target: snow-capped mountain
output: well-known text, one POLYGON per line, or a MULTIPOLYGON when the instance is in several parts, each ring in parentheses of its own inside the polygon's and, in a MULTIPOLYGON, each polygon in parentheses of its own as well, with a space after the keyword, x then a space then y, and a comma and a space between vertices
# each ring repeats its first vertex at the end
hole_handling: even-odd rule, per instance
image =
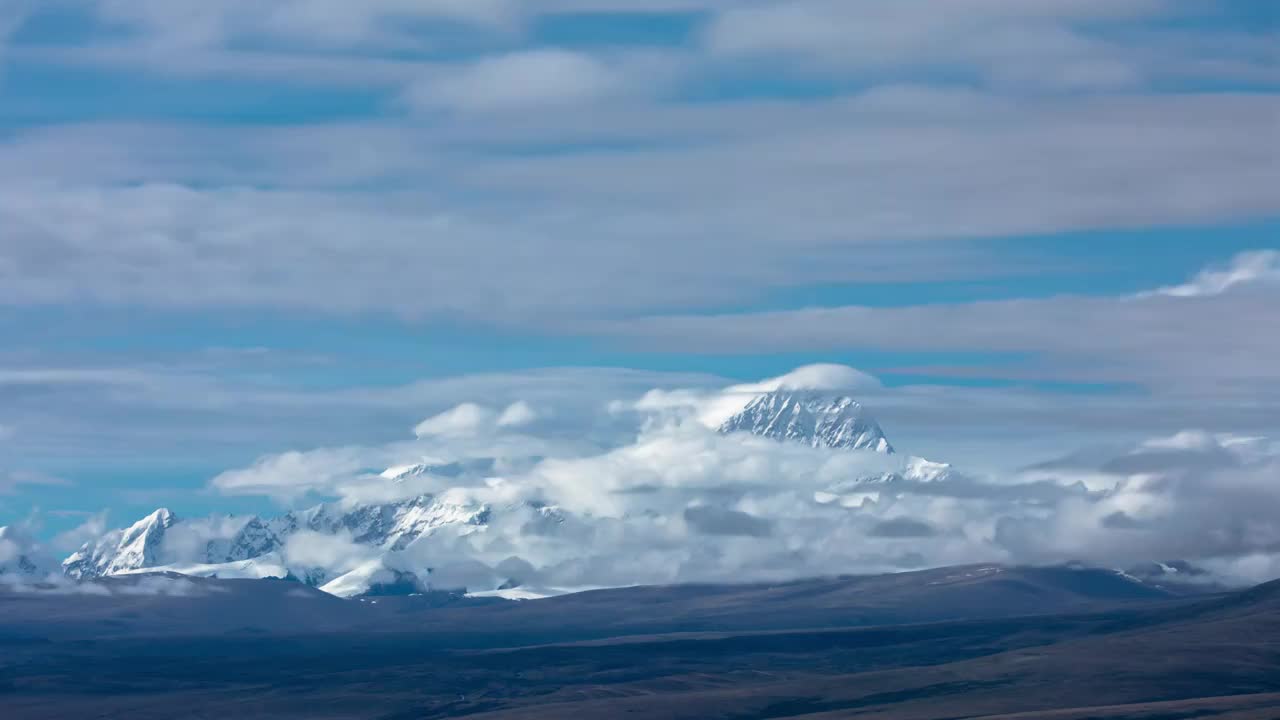
MULTIPOLYGON (((193 554, 189 547, 192 538, 200 537, 199 532, 183 533, 183 524, 169 509, 158 510, 126 529, 113 531, 85 545, 63 562, 63 572, 71 578, 84 579, 149 571, 171 571, 194 575, 228 577, 284 577, 290 575, 316 586, 340 579, 328 568, 290 565, 283 556, 290 537, 307 530, 321 535, 350 537, 351 541, 381 553, 395 553, 447 526, 463 533, 483 527, 491 510, 485 505, 459 505, 441 501, 428 494, 393 503, 353 506, 325 504, 271 518, 248 517, 233 534, 208 541, 193 554)), ((335 587, 362 586, 367 583, 349 582, 335 587)))
POLYGON ((910 457, 896 470, 876 475, 850 478, 846 481, 835 483, 832 488, 851 487, 862 487, 878 485, 891 485, 904 482, 929 483, 947 480, 953 478, 951 465, 929 461, 918 457, 910 457))
POLYGON ((753 400, 742 410, 723 423, 719 429, 722 433, 745 432, 781 441, 798 442, 814 447, 867 450, 888 454, 895 452, 877 423, 858 402, 847 396, 834 396, 818 392, 781 390, 765 394, 753 400))
POLYGON ((361 597, 391 595, 407 595, 426 592, 431 589, 430 583, 422 580, 416 573, 389 567, 386 556, 369 561, 319 587, 325 592, 341 597, 361 597))
MULTIPOLYGON (((78 579, 161 571, 227 578, 289 577, 344 597, 428 589, 457 589, 456 582, 482 592, 521 582, 519 570, 459 578, 456 570, 440 575, 423 558, 438 558, 447 564, 460 559, 434 549, 473 534, 487 532, 497 523, 517 526, 534 537, 553 537, 567 523, 591 523, 590 516, 570 516, 554 505, 529 500, 495 508, 482 503, 460 504, 427 493, 392 502, 367 504, 329 503, 272 517, 218 518, 187 521, 162 508, 126 529, 112 531, 82 547, 62 564, 66 575, 78 579), (307 552, 309 547, 331 543, 338 551, 307 552)), ((723 433, 742 432, 816 447, 868 450, 887 456, 895 452, 877 423, 852 398, 809 391, 775 391, 756 398, 720 428, 723 433)), ((933 482, 947 477, 950 467, 911 457, 890 472, 850 478, 834 487, 831 499, 851 506, 859 495, 886 492, 897 482, 933 482)), ((411 480, 429 477, 482 481, 495 471, 493 459, 452 462, 430 461, 388 468, 379 477, 389 485, 407 491, 411 480)))
POLYGON ((402 550, 415 540, 446 526, 482 526, 487 521, 490 510, 486 505, 465 505, 443 502, 431 495, 422 495, 395 503, 347 507, 336 504, 326 504, 298 513, 290 513, 272 522, 271 526, 278 535, 286 536, 301 529, 327 534, 346 532, 350 534, 354 542, 395 551, 402 550))
POLYGON ((265 521, 255 516, 250 518, 231 538, 211 540, 206 543, 204 554, 207 562, 214 564, 239 562, 261 557, 279 551, 283 545, 281 520, 265 521))
POLYGON ((387 469, 379 475, 385 479, 401 482, 414 478, 425 476, 430 476, 448 478, 455 478, 467 475, 483 475, 493 471, 495 464, 494 458, 475 458, 462 461, 446 462, 422 462, 409 465, 395 466, 387 469))
POLYGON ((112 575, 141 568, 158 566, 159 562, 159 550, 167 531, 177 520, 173 513, 166 509, 159 509, 126 529, 111 531, 92 543, 87 543, 62 563, 64 574, 76 579, 82 579, 112 575))

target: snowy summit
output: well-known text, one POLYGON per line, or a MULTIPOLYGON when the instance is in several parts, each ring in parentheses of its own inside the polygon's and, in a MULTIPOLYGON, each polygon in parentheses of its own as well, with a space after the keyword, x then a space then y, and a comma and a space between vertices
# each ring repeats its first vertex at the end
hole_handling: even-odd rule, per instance
POLYGON ((781 390, 765 394, 753 400, 742 410, 723 423, 718 429, 723 433, 744 432, 781 441, 798 442, 814 447, 867 450, 888 454, 895 452, 879 425, 867 412, 863 406, 848 396, 837 396, 817 391, 799 391, 781 390))

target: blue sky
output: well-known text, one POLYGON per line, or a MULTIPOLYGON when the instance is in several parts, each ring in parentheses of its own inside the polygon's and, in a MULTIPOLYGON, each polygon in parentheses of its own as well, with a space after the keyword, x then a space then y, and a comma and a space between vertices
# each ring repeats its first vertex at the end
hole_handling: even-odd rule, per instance
POLYGON ((559 408, 560 433, 613 432, 602 406, 656 387, 710 387, 773 376, 815 361, 849 364, 882 378, 885 396, 869 399, 898 445, 986 468, 1017 464, 1051 448, 1195 428, 1266 436, 1280 419, 1274 321, 1280 245, 1280 23, 1273 3, 1243 1, 1089 0, 909 2, 656 0, 370 0, 366 2, 198 0, 0 0, 0 525, 42 511, 53 528, 107 506, 120 520, 165 502, 185 512, 255 509, 269 500, 219 496, 209 478, 268 453, 401 438, 421 419, 460 402, 534 399, 559 408))

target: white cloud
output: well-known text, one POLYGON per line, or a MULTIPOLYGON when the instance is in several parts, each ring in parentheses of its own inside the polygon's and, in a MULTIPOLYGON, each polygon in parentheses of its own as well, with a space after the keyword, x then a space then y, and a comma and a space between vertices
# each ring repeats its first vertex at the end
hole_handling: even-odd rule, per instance
POLYGON ((881 389, 881 384, 877 378, 849 366, 834 364, 813 364, 798 368, 780 376, 752 383, 737 384, 718 389, 693 390, 687 389, 656 389, 648 392, 634 402, 615 401, 610 407, 615 413, 633 410, 643 413, 672 413, 694 417, 707 428, 716 428, 760 395, 780 389, 822 391, 857 396, 881 389))
MULTIPOLYGON (((1143 559, 1187 559, 1217 568, 1228 568, 1260 554, 1274 556, 1280 549, 1280 527, 1273 519, 1280 498, 1273 481, 1280 469, 1280 447, 1255 439, 1241 443, 1239 438, 1187 431, 1170 438, 1156 438, 1115 454, 1099 456, 1091 465, 1046 470, 1068 483, 1082 473, 1095 472, 1111 479, 1111 486, 1086 501, 1081 499, 1062 504, 1040 522, 1008 519, 1000 529, 1002 542, 1019 549, 1026 557, 1043 559, 1053 557, 1109 558, 1114 563, 1134 562, 1143 559)), ((1230 572, 1242 579, 1245 573, 1238 567, 1230 572)))
POLYGON ((57 573, 52 573, 42 577, 30 578, 0 574, 0 587, 4 587, 10 591, 46 595, 77 595, 103 597, 169 596, 176 597, 193 597, 226 592, 225 588, 214 585, 200 584, 188 579, 163 576, 146 576, 126 581, 116 581, 111 583, 83 582, 72 581, 57 573))
POLYGON ((879 388, 881 383, 875 377, 849 366, 834 364, 813 364, 798 368, 783 375, 758 382, 732 386, 726 391, 737 393, 761 393, 779 390, 807 390, 837 392, 859 392, 879 388))
POLYGON ((175 52, 228 45, 247 38, 267 38, 324 47, 348 47, 380 43, 394 47, 412 47, 422 41, 400 29, 404 24, 424 20, 450 20, 490 27, 505 27, 516 21, 519 14, 516 4, 510 0, 367 0, 357 3, 328 0, 287 0, 264 4, 253 0, 92 0, 98 17, 108 24, 127 27, 139 34, 143 42, 158 49, 175 52))
POLYGON ((540 418, 539 413, 528 403, 522 400, 517 400, 500 411, 470 402, 462 403, 451 409, 422 421, 414 429, 415 435, 420 438, 438 437, 447 438, 455 438, 495 432, 502 430, 512 430, 530 425, 540 418))
POLYGON ((1220 578, 1228 583, 1242 586, 1263 583, 1280 577, 1280 553, 1270 552, 1256 552, 1237 557, 1217 559, 1205 564, 1213 573, 1212 577, 1220 578))
POLYGON ((27 17, 36 7, 36 3, 31 0, 7 0, 0 4, 0 80, 2 80, 3 62, 7 43, 11 35, 17 31, 25 21, 27 17))
POLYGON ((1257 331, 1270 320, 1277 298, 1269 252, 1241 255, 1231 270, 1205 272, 1183 290, 1118 297, 1071 296, 893 307, 853 306, 739 314, 663 316, 617 323, 616 334, 644 344, 714 352, 762 352, 782 345, 796 352, 847 349, 940 352, 1020 352, 1041 354, 1041 374, 1060 379, 1140 383, 1151 388, 1190 384, 1221 389, 1224 381, 1259 383, 1277 378, 1280 336, 1257 331))
POLYGON ((124 369, 68 368, 0 368, 0 385, 142 385, 145 381, 145 375, 134 370, 124 369))
POLYGON ((556 436, 538 437, 512 432, 517 428, 498 426, 498 412, 467 402, 420 423, 415 429, 417 439, 380 445, 321 448, 263 456, 248 467, 220 473, 209 482, 211 488, 227 495, 267 496, 290 506, 305 498, 341 498, 351 502, 390 502, 419 494, 448 491, 460 473, 465 480, 468 468, 485 467, 496 473, 524 471, 537 457, 575 454, 597 446, 578 437, 562 438, 556 436), (425 474, 403 472, 421 465, 437 468, 425 474))
POLYGON ((1240 286, 1263 282, 1280 283, 1280 252, 1271 250, 1242 253, 1236 256, 1226 268, 1208 268, 1198 274, 1189 283, 1158 289, 1152 294, 1189 298, 1220 295, 1240 286))
POLYGON ((919 72, 973 73, 995 85, 1063 89, 1105 89, 1138 85, 1144 80, 1143 55, 1105 40, 1105 35, 1090 32, 1090 24, 1114 24, 1163 13, 1169 6, 1159 1, 1005 3, 986 0, 957 0, 940 5, 926 0, 907 0, 891 3, 847 2, 840 0, 790 0, 786 2, 744 3, 718 14, 707 31, 706 44, 713 53, 723 56, 771 55, 865 73, 889 74, 904 69, 919 72))
POLYGON ((529 53, 538 19, 566 12, 705 12, 711 19, 698 52, 665 51, 668 60, 680 66, 676 75, 696 83, 726 72, 732 77, 794 77, 807 71, 828 78, 832 70, 857 72, 859 79, 901 78, 905 74, 976 75, 1001 88, 1017 90, 1114 90, 1167 79, 1269 81, 1276 78, 1266 37, 1206 29, 1191 34, 1177 28, 1143 25, 1140 41, 1119 42, 1111 31, 1132 29, 1138 21, 1177 19, 1198 12, 1164 0, 1136 0, 1112 3, 1070 1, 1019 4, 976 0, 954 0, 940 10, 924 0, 884 3, 801 0, 733 3, 722 0, 670 0, 655 2, 472 0, 374 0, 359 3, 313 0, 195 2, 191 0, 92 0, 75 5, 94 10, 103 38, 79 47, 23 47, 23 57, 62 66, 116 64, 143 72, 263 78, 292 83, 343 85, 357 81, 383 87, 387 76, 413 67, 416 58, 449 50, 529 53), (763 53, 774 67, 750 61, 763 53))
POLYGON ((70 482, 62 478, 43 473, 23 470, 7 470, 0 468, 0 495, 12 494, 22 487, 33 487, 37 486, 54 487, 62 487, 71 486, 70 482))
POLYGON ((332 577, 349 572, 361 565, 377 559, 377 554, 374 548, 354 542, 349 532, 343 532, 336 534, 328 534, 305 530, 289 536, 282 553, 287 564, 291 567, 324 569, 332 577))
POLYGON ((109 515, 108 511, 104 510, 90 515, 81 525, 58 534, 51 540, 50 547, 60 552, 68 554, 77 550, 85 544, 100 537, 109 530, 107 523, 109 515))
POLYGON ((11 527, 7 526, 3 528, 4 532, 0 537, 0 566, 8 567, 10 563, 16 562, 28 547, 29 535, 25 533, 23 528, 16 526, 11 527))
POLYGON ((211 487, 228 494, 260 494, 287 500, 303 496, 310 492, 329 489, 339 482, 348 480, 367 470, 366 458, 355 448, 335 448, 303 452, 295 451, 263 457, 247 468, 223 472, 211 480, 211 487))
MULTIPOLYGON (((340 505, 395 502, 424 493, 467 510, 453 514, 466 519, 487 508, 484 531, 471 524, 446 525, 385 557, 345 536, 292 539, 278 563, 284 567, 324 569, 327 578, 358 569, 351 582, 394 577, 392 570, 439 570, 439 579, 487 590, 515 577, 532 588, 562 588, 691 581, 741 581, 990 561, 1036 563, 1076 560, 1117 568, 1144 561, 1187 560, 1235 581, 1257 576, 1280 551, 1280 495, 1273 481, 1280 468, 1280 445, 1264 438, 1194 431, 1130 442, 1117 438, 1112 449, 1073 454, 1018 473, 978 477, 956 464, 943 479, 914 471, 922 464, 911 457, 828 450, 740 435, 723 436, 684 415, 649 423, 639 434, 604 448, 502 432, 491 409, 463 435, 430 436, 407 442, 285 453, 218 476, 212 488, 228 494, 263 494, 290 502, 307 493, 340 498, 340 505), (406 477, 383 477, 370 469, 425 461, 439 469, 406 477), (903 477, 883 480, 893 470, 903 477)), ((873 413, 896 394, 851 368, 819 365, 737 388, 820 387, 832 392, 860 388, 873 413)), ((176 532, 164 557, 176 560, 197 556, 210 540, 231 537, 245 519, 213 517, 176 532)), ((683 393, 694 408, 716 394, 690 388, 683 393)))
POLYGON ((465 66, 438 71, 412 85, 405 91, 404 99, 412 107, 424 110, 438 108, 466 111, 508 111, 526 108, 572 105, 598 99, 619 90, 622 81, 615 70, 596 58, 567 50, 542 49, 486 58, 465 66))
POLYGON ((815 364, 801 367, 781 376, 754 383, 729 386, 701 408, 698 414, 699 420, 710 427, 717 427, 761 394, 778 390, 812 390, 857 395, 881 388, 878 378, 848 366, 833 364, 815 364))
MULTIPOLYGON (((334 389, 282 384, 276 379, 292 375, 298 358, 221 357, 213 364, 203 355, 169 357, 170 362, 102 369, 99 375, 40 375, 39 380, 24 370, 19 384, 0 383, 0 400, 5 416, 23 419, 19 431, 1 444, 28 468, 79 466, 130 468, 130 473, 182 466, 193 460, 186 448, 200 446, 203 467, 238 467, 250 458, 289 447, 300 448, 374 442, 403 434, 424 418, 475 398, 484 398, 499 409, 523 402, 537 410, 537 432, 565 443, 594 444, 635 431, 622 417, 609 415, 603 406, 609 398, 634 397, 653 387, 723 385, 723 380, 694 373, 669 373, 619 368, 555 368, 437 377, 388 386, 354 386, 334 389)), ((434 441, 423 441, 409 459, 440 455, 434 441)), ((372 470, 396 463, 395 456, 354 463, 372 470)), ((455 438, 446 440, 456 451, 470 441, 455 438)), ((504 436, 513 436, 531 426, 505 428, 504 436)))
MULTIPOLYGON (((445 501, 492 508, 485 533, 443 529, 397 553, 394 564, 404 570, 451 565, 477 589, 491 589, 511 576, 496 568, 518 557, 523 582, 539 587, 578 587, 661 582, 750 580, 988 561, 1043 563, 1076 560, 1117 568, 1152 560, 1187 560, 1237 581, 1259 573, 1255 556, 1280 553, 1280 495, 1269 480, 1280 467, 1280 451, 1256 442, 1244 446, 1234 438, 1195 434, 1137 444, 1112 455, 1097 455, 1088 466, 1048 466, 1020 477, 984 481, 955 473, 945 481, 856 482, 903 465, 904 460, 867 453, 827 451, 751 438, 718 435, 697 424, 676 424, 648 430, 633 443, 601 454, 555 457, 492 481, 435 491, 445 501), (552 522, 533 509, 546 503, 558 514, 552 522)), ((329 567, 385 563, 341 537, 308 563, 329 567)))
POLYGON ((422 421, 413 429, 417 437, 471 435, 494 424, 495 414, 493 410, 473 403, 463 403, 449 410, 422 421))
POLYGON ((34 520, 30 518, 22 522, 0 527, 0 584, 12 584, 16 578, 16 582, 41 581, 56 573, 57 565, 47 548, 40 543, 36 536, 38 529, 34 520))
POLYGON ((917 90, 834 100, 670 106, 603 107, 584 114, 436 118, 429 129, 382 124, 279 128, 77 126, 19 132, 0 144, 0 224, 9 229, 0 257, 0 302, 18 305, 76 303, 91 306, 240 309, 269 308, 331 313, 389 311, 416 318, 444 318, 591 334, 584 318, 759 302, 782 289, 809 284, 982 277, 1011 270, 954 239, 1213 221, 1269 215, 1280 209, 1270 187, 1280 183, 1273 150, 1260 144, 1277 103, 1273 97, 1219 95, 1026 100, 917 90), (405 188, 404 192, 350 193, 351 184, 405 188), (501 149, 566 148, 564 152, 501 153, 501 149), (1029 179, 1025 157, 1042 159, 1029 179))
POLYGON ((505 428, 510 428, 526 426, 539 419, 539 414, 532 406, 523 401, 517 401, 504 409, 497 419, 497 426, 505 428))

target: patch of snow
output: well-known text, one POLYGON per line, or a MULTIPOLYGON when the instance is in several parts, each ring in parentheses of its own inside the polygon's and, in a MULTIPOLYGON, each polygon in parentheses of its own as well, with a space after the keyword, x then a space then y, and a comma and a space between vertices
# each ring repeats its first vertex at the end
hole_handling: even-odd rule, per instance
POLYGON ((169 572, 196 577, 214 577, 224 579, 251 579, 284 578, 289 575, 289 569, 278 555, 272 554, 251 559, 226 563, 208 564, 172 564, 126 570, 113 574, 119 576, 165 572, 169 572))

